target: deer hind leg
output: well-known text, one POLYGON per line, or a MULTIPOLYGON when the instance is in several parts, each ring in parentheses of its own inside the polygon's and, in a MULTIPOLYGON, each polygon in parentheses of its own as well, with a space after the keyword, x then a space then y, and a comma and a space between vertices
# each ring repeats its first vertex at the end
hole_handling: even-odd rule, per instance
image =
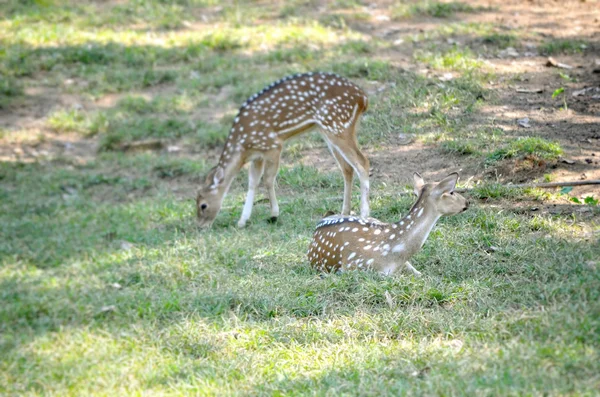
POLYGON ((332 154, 336 160, 342 172, 344 180, 344 191, 342 211, 341 214, 344 215, 349 215, 351 210, 351 195, 353 178, 354 172, 353 168, 336 149, 333 148, 331 144, 328 144, 329 148, 332 154))
POLYGON ((274 186, 276 177, 278 173, 280 160, 280 152, 271 159, 266 161, 265 169, 264 174, 264 182, 268 193, 271 209, 271 215, 270 222, 275 222, 279 214, 279 208, 274 186))
POLYGON ((252 212, 254 198, 255 192, 260 182, 264 169, 264 159, 257 159, 252 161, 250 166, 249 173, 249 177, 248 190, 246 199, 241 217, 238 223, 238 227, 245 227, 246 223, 250 217, 252 212))
POLYGON ((361 190, 361 204, 360 211, 361 217, 368 217, 370 212, 369 205, 369 191, 370 187, 369 182, 369 161, 358 148, 356 140, 354 136, 346 136, 351 139, 345 139, 342 137, 335 137, 331 141, 334 148, 344 159, 349 164, 350 164, 359 177, 361 190))

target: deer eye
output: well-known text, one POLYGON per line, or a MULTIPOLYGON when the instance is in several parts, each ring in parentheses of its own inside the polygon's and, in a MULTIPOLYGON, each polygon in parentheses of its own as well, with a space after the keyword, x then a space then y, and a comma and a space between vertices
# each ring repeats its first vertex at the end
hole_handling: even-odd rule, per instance
POLYGON ((204 204, 201 204, 200 208, 203 210, 205 210, 207 208, 207 204, 206 203, 202 203, 204 204))

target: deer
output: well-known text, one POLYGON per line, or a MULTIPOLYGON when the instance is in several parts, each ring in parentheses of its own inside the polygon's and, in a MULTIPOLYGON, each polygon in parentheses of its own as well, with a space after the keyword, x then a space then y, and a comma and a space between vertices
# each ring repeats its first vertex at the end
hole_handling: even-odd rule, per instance
POLYGON ((373 218, 336 215, 324 218, 317 225, 307 255, 311 265, 319 271, 326 272, 357 270, 372 270, 388 275, 402 271, 409 271, 418 278, 422 274, 407 261, 420 250, 440 217, 461 213, 468 208, 468 201, 454 190, 459 177, 458 173, 452 173, 438 183, 426 183, 417 172, 413 176, 414 182, 414 191, 418 198, 405 217, 395 223, 385 223, 373 218))
POLYGON ((248 192, 237 227, 244 227, 252 214, 254 196, 263 175, 270 204, 271 222, 276 222, 279 215, 279 207, 274 187, 284 143, 291 138, 313 129, 318 129, 343 174, 344 186, 342 214, 349 215, 351 208, 351 192, 354 173, 359 176, 361 195, 360 214, 364 217, 369 216, 369 161, 358 148, 356 129, 361 115, 368 109, 368 98, 365 92, 352 82, 336 74, 321 72, 309 72, 285 77, 273 83, 248 99, 241 107, 234 121, 217 164, 208 173, 196 196, 197 217, 198 225, 202 228, 210 227, 219 213, 224 199, 235 177, 246 163, 250 163, 248 177, 248 192))

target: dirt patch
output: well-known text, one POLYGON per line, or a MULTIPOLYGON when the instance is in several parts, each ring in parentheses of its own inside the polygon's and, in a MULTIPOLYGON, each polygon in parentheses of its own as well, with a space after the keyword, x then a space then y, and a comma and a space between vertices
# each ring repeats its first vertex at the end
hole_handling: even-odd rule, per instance
MULTIPOLYGON (((594 73, 600 48, 600 9, 596 1, 570 1, 564 2, 487 0, 467 2, 484 11, 456 14, 444 19, 419 16, 406 20, 395 20, 390 17, 391 1, 374 1, 362 10, 369 18, 349 22, 349 28, 388 42, 390 46, 375 50, 373 57, 390 60, 395 67, 427 74, 434 73, 413 59, 413 51, 435 45, 445 49, 452 46, 467 47, 481 59, 494 77, 485 88, 493 93, 494 99, 483 105, 474 116, 473 125, 494 125, 508 135, 521 136, 538 136, 558 142, 565 151, 557 162, 537 162, 532 158, 509 160, 495 166, 485 166, 480 159, 443 152, 434 145, 427 145, 417 141, 403 146, 388 142, 377 148, 364 148, 371 161, 372 177, 382 182, 409 183, 413 172, 420 171, 426 179, 438 179, 449 172, 460 171, 463 180, 493 179, 503 182, 525 182, 545 177, 554 180, 600 179, 600 92, 590 90, 581 95, 572 95, 581 89, 600 87, 600 73, 594 73), (501 52, 501 48, 491 49, 489 43, 467 33, 430 40, 411 42, 411 37, 431 33, 443 27, 458 23, 491 24, 502 30, 517 32, 521 37, 513 52, 501 52), (552 56, 573 69, 564 69, 546 66, 547 55, 542 53, 542 44, 555 39, 573 39, 585 41, 585 48, 574 48, 575 54, 557 54, 552 56), (525 117, 529 117, 531 128, 520 127, 516 121, 525 117), (553 99, 552 94, 562 88, 564 92, 553 99)), ((76 162, 87 162, 97 155, 97 140, 69 134, 56 134, 48 130, 45 123, 48 115, 57 109, 80 107, 86 110, 106 109, 114 106, 125 95, 139 95, 148 98, 175 91, 174 85, 163 85, 142 92, 105 95, 95 100, 79 95, 66 94, 61 88, 47 87, 39 83, 42 79, 30 79, 26 84, 25 97, 8 108, 0 109, 0 127, 7 132, 0 142, 0 161, 31 161, 56 158, 71 158, 76 162), (29 139, 12 139, 7 136, 16 131, 28 131, 29 139)), ((220 90, 211 103, 195 110, 190 116, 191 120, 215 123, 233 110, 213 104, 225 101, 233 88, 226 86, 220 90)), ((335 171, 337 166, 325 146, 303 152, 302 163, 312 165, 324 171, 335 171)), ((202 148, 187 148, 172 155, 216 158, 216 154, 202 148)), ((600 195, 600 187, 578 187, 572 191, 575 196, 600 195)), ((360 81, 361 85, 372 95, 378 95, 382 84, 360 81)), ((318 18, 324 9, 315 6, 306 8, 307 14, 318 18)), ((186 28, 193 30, 199 25, 192 23, 186 28)))

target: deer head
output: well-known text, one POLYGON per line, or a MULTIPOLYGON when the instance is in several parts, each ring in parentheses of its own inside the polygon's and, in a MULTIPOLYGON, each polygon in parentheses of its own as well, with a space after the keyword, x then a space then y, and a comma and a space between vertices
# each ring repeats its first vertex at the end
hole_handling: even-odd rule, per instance
POLYGON ((225 171, 220 165, 210 170, 207 175, 204 183, 199 190, 196 197, 197 219, 199 226, 203 228, 207 228, 211 226, 220 210, 224 196, 226 192, 225 181, 225 171))
POLYGON ((438 183, 432 183, 426 184, 420 174, 416 173, 413 176, 415 193, 419 198, 417 202, 414 206, 412 212, 418 212, 422 209, 427 209, 432 212, 436 213, 440 216, 452 215, 462 212, 468 208, 468 202, 464 197, 454 191, 459 177, 458 173, 452 173, 438 183))

